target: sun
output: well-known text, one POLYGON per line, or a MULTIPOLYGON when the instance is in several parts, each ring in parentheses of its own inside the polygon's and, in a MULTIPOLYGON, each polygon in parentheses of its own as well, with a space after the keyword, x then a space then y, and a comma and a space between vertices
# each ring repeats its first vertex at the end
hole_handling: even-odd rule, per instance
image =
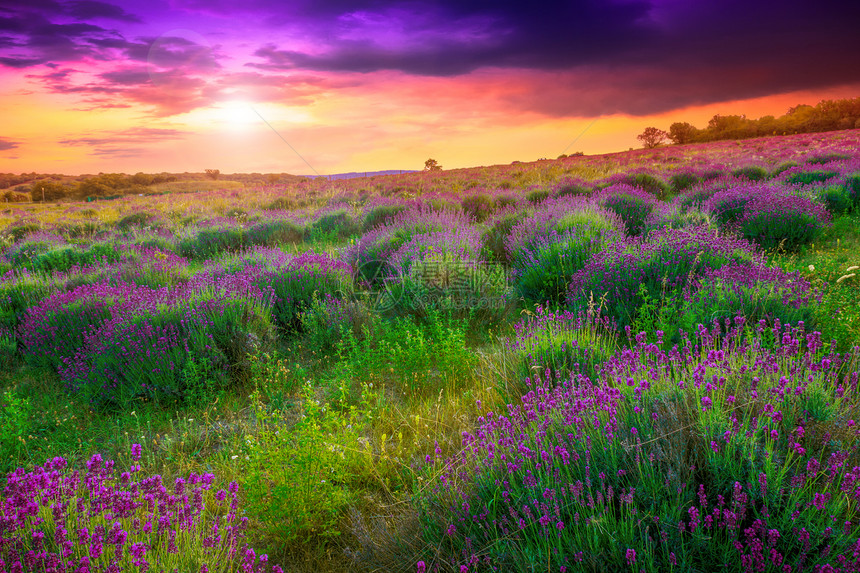
POLYGON ((235 128, 242 128, 259 122, 260 119, 250 102, 239 100, 234 100, 221 103, 215 106, 215 116, 219 122, 235 128))

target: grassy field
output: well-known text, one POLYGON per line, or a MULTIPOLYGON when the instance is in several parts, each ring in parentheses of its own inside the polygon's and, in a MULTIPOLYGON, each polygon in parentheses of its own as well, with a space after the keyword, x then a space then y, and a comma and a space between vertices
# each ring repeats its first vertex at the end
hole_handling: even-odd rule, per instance
POLYGON ((0 503, 0 560, 42 571, 54 553, 70 572, 86 559, 91 569, 210 571, 544 571, 854 570, 858 563, 860 306, 860 130, 690 146, 486 168, 259 187, 215 181, 199 192, 98 202, 16 206, 1 213, 0 294, 0 466, 9 476, 0 503))

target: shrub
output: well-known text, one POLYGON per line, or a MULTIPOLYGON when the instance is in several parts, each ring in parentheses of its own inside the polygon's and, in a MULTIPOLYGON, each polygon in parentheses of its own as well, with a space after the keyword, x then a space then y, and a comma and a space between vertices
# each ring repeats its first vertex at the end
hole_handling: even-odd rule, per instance
POLYGON ((845 153, 833 152, 815 155, 806 159, 804 163, 814 165, 823 165, 831 162, 851 159, 851 155, 845 153))
MULTIPOLYGON (((119 465, 96 454, 86 463, 86 471, 73 470, 63 458, 54 458, 30 471, 20 468, 7 476, 0 503, 0 511, 4 516, 4 527, 0 534, 0 561, 12 571, 94 571, 147 570, 152 564, 163 570, 200 571, 226 573, 236 571, 239 563, 245 572, 260 573, 269 570, 266 556, 258 556, 243 542, 248 521, 241 516, 238 501, 239 488, 235 482, 215 491, 213 474, 191 474, 168 485, 163 483, 162 475, 145 476, 138 463, 123 471, 119 465)), ((140 446, 134 443, 132 458, 136 461, 140 456, 140 446)), ((281 567, 274 566, 271 573, 282 573, 281 567)))
POLYGON ((718 189, 711 187, 706 188, 699 188, 693 189, 686 193, 676 198, 680 211, 684 212, 690 209, 697 209, 702 207, 714 194, 718 192, 718 189))
POLYGON ((527 211, 510 211, 508 210, 493 217, 490 221, 486 223, 481 235, 481 258, 486 261, 497 262, 507 265, 511 262, 510 256, 506 248, 506 240, 513 227, 522 221, 527 215, 527 211))
POLYGON ((822 303, 822 293, 813 289, 810 282, 797 273, 789 273, 779 268, 753 264, 731 264, 717 269, 708 269, 698 277, 682 303, 683 309, 677 316, 678 328, 691 333, 697 331, 699 324, 712 325, 715 320, 720 324, 737 316, 743 316, 750 325, 765 320, 770 324, 780 323, 796 325, 802 322, 810 330, 817 328, 814 308, 822 303))
POLYGON ((708 227, 712 226, 710 216, 697 208, 692 207, 684 209, 680 201, 674 201, 671 203, 664 203, 659 205, 649 214, 644 223, 643 232, 646 233, 663 228, 677 228, 708 227))
POLYGON ((793 173, 786 178, 786 182, 790 184, 801 185, 809 185, 819 183, 823 183, 831 179, 840 177, 840 173, 835 171, 801 171, 793 173))
POLYGON ((772 192, 772 188, 761 186, 737 186, 716 192, 706 201, 703 207, 704 211, 708 213, 719 226, 724 228, 733 226, 743 217, 747 204, 756 196, 772 192))
POLYGON ((66 240, 62 237, 54 234, 37 232, 27 236, 26 240, 16 243, 1 254, 12 267, 26 267, 30 265, 34 257, 46 253, 52 249, 67 244, 66 240))
POLYGON ((357 301, 336 298, 329 293, 320 294, 314 293, 310 304, 303 310, 299 312, 299 320, 309 346, 319 352, 331 352, 341 341, 345 333, 350 333, 357 338, 361 336, 363 327, 372 321, 368 308, 357 301))
POLYGON ((624 222, 627 235, 634 236, 641 234, 645 220, 657 204, 657 198, 650 193, 637 188, 624 185, 615 185, 607 188, 600 192, 599 197, 600 204, 607 209, 617 214, 624 222))
POLYGON ((677 194, 698 184, 701 180, 699 176, 691 172, 675 172, 670 179, 670 186, 673 193, 677 195, 677 194))
MULTIPOLYGON (((378 285, 383 277, 382 269, 391 272, 394 268, 389 269, 388 258, 401 247, 413 240, 416 235, 430 236, 435 234, 468 237, 471 245, 477 239, 475 226, 464 213, 445 210, 441 211, 422 206, 401 212, 384 225, 376 227, 371 231, 361 236, 357 242, 346 250, 343 258, 361 275, 363 280, 378 285)), ((419 247, 419 243, 413 243, 413 247, 419 247)))
POLYGON ((831 216, 841 215, 851 211, 853 205, 851 197, 848 190, 843 185, 836 185, 822 189, 819 195, 821 201, 831 216))
POLYGON ((310 240, 332 238, 343 239, 356 234, 359 230, 359 226, 346 208, 336 208, 332 210, 327 210, 318 216, 317 220, 308 227, 307 234, 310 240))
POLYGON ((96 243, 84 249, 80 249, 73 246, 68 246, 50 250, 32 257, 30 265, 32 270, 44 272, 65 272, 75 267, 90 267, 97 264, 107 265, 119 261, 125 257, 125 253, 114 244, 96 243))
POLYGON ((733 176, 747 179, 751 181, 762 181, 768 178, 768 172, 764 167, 756 165, 752 165, 736 169, 732 173, 733 176))
POLYGON ((552 196, 556 197, 575 196, 586 196, 592 193, 591 187, 584 181, 573 179, 562 179, 553 186, 552 196))
POLYGON ((388 204, 386 205, 379 205, 372 208, 365 213, 362 225, 362 232, 366 233, 378 227, 385 225, 396 216, 406 210, 406 206, 398 204, 388 204))
POLYGON ((450 253, 435 253, 411 264, 409 270, 402 277, 388 281, 378 309, 397 316, 406 316, 427 324, 437 315, 452 319, 466 321, 472 327, 497 323, 509 315, 513 303, 507 283, 504 269, 501 265, 464 259, 450 253))
POLYGON ((118 221, 115 225, 116 229, 121 232, 126 232, 134 228, 147 226, 151 222, 156 219, 156 216, 150 213, 143 211, 139 211, 125 216, 118 221))
POLYGON ((782 163, 781 163, 774 168, 771 173, 771 177, 774 178, 789 170, 798 165, 796 161, 787 161, 782 163))
POLYGON ((216 379, 221 389, 231 382, 242 382, 247 375, 247 354, 268 347, 273 339, 270 315, 272 294, 254 288, 245 277, 237 276, 217 280, 204 273, 179 289, 156 289, 121 283, 114 286, 98 283, 55 294, 29 310, 20 330, 24 358, 31 364, 56 368, 67 388, 78 393, 97 407, 123 406, 140 397, 186 399, 189 391, 189 372, 204 370, 206 375, 197 380, 216 379))
POLYGON ((339 298, 347 297, 352 294, 352 271, 349 265, 333 259, 328 255, 308 251, 290 259, 285 263, 269 268, 264 264, 258 266, 257 270, 245 269, 239 274, 254 276, 254 283, 263 290, 270 289, 274 292, 275 298, 272 313, 279 327, 288 333, 300 329, 299 314, 310 306, 315 296, 324 298, 326 294, 339 298))
POLYGON ((270 210, 281 210, 288 211, 296 209, 298 205, 294 199, 286 197, 279 197, 266 206, 265 209, 270 210))
MULTIPOLYGON (((500 195, 495 198, 494 202, 497 208, 502 209, 509 207, 515 206, 517 203, 517 199, 514 197, 506 195, 500 195)), ((500 184, 499 189, 506 189, 510 188, 510 184, 506 187, 500 184)), ((502 182, 505 183, 510 183, 508 182, 502 182)))
POLYGON ((191 259, 209 259, 226 252, 235 252, 244 248, 247 243, 246 232, 243 227, 225 226, 219 226, 214 228, 206 228, 198 230, 196 234, 181 240, 177 243, 177 251, 181 256, 191 259))
POLYGON ((851 495, 856 495, 858 457, 856 431, 845 427, 843 417, 854 419, 852 398, 857 378, 857 354, 835 357, 822 350, 821 338, 797 328, 774 327, 775 349, 768 349, 769 328, 747 341, 743 318, 739 316, 729 331, 700 329, 695 340, 668 353, 641 333, 629 348, 605 361, 598 382, 576 375, 566 379, 532 377, 528 393, 503 413, 488 413, 479 419, 477 430, 463 436, 463 450, 427 470, 435 486, 422 489, 417 498, 426 550, 421 558, 456 568, 476 563, 501 570, 704 570, 716 568, 740 572, 767 568, 769 561, 791 568, 817 567, 828 571, 856 561, 858 525, 851 495))
POLYGON ((829 224, 831 219, 826 209, 807 197, 782 193, 766 193, 754 198, 745 206, 743 215, 738 221, 740 230, 747 239, 756 243, 763 249, 770 250, 780 247, 793 251, 813 241, 823 226, 829 224))
POLYGON ((22 223, 16 223, 9 226, 4 230, 4 234, 8 235, 12 238, 13 242, 19 241, 28 234, 40 231, 42 228, 41 224, 36 222, 26 222, 22 223))
POLYGON ((465 198, 461 201, 462 210, 477 223, 483 222, 491 215, 495 208, 494 202, 487 195, 473 195, 465 198))
POLYGON ((554 232, 537 238, 533 244, 518 250, 512 265, 514 286, 518 295, 532 303, 557 303, 563 300, 573 274, 582 268, 591 255, 601 251, 609 242, 619 238, 620 232, 610 219, 596 210, 569 213, 560 218, 555 224, 554 232))
POLYGON ((246 233, 246 241, 248 245, 271 247, 294 244, 301 242, 304 236, 304 232, 301 226, 289 220, 281 219, 266 221, 260 222, 250 227, 246 233))
POLYGON ((531 205, 535 205, 545 200, 550 197, 550 191, 546 189, 535 189, 530 191, 526 194, 526 198, 531 205))
POLYGON ((616 335, 613 329, 596 317, 589 317, 587 313, 574 314, 568 311, 551 311, 539 306, 535 312, 515 327, 516 335, 506 341, 507 349, 516 355, 515 372, 517 385, 506 389, 509 399, 517 399, 528 390, 525 381, 536 376, 546 379, 569 379, 573 373, 580 374, 596 382, 601 364, 616 352, 616 335))
POLYGON ((860 174, 851 174, 846 180, 845 186, 851 199, 853 211, 857 211, 860 212, 860 174))
MULTIPOLYGON (((645 241, 630 239, 607 246, 605 250, 594 255, 581 270, 573 275, 567 300, 568 308, 575 312, 585 311, 595 300, 599 302, 605 314, 622 326, 633 324, 637 320, 640 308, 647 302, 664 300, 671 302, 672 293, 682 293, 693 285, 693 280, 708 269, 716 269, 728 264, 760 261, 754 246, 745 240, 719 234, 707 228, 663 229, 650 233, 645 241)), ((678 309, 666 308, 663 312, 672 313, 678 309)))
POLYGON ((649 173, 635 173, 624 176, 620 179, 620 183, 625 184, 643 190, 648 194, 662 200, 667 199, 671 189, 669 185, 659 178, 649 173))

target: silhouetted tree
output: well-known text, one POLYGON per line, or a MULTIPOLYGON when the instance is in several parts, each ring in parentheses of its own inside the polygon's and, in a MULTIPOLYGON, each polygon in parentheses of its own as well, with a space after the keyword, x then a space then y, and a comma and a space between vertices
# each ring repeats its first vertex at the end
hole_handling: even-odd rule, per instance
POLYGON ((438 171, 442 170, 442 166, 438 165, 438 162, 434 159, 431 158, 425 161, 424 170, 427 171, 438 171))
POLYGON ((220 170, 216 169, 205 169, 205 172, 207 176, 214 180, 217 180, 220 175, 220 170))
POLYGON ((638 135, 636 138, 643 142, 643 144, 646 149, 652 149, 657 147, 667 139, 669 134, 655 127, 647 127, 642 134, 638 135))

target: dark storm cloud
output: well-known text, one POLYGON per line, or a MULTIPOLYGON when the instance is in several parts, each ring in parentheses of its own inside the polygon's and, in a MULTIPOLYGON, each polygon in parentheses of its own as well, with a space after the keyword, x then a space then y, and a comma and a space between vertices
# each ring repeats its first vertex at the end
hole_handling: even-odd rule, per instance
POLYGON ((264 45, 254 54, 262 60, 248 65, 269 70, 302 68, 323 71, 344 71, 367 72, 382 70, 397 70, 413 74, 446 76, 466 73, 482 67, 506 67, 556 69, 580 64, 605 62, 646 42, 652 33, 643 22, 650 5, 641 0, 617 4, 584 0, 542 3, 537 6, 524 3, 482 2, 437 2, 404 4, 393 2, 353 3, 319 2, 299 10, 298 16, 304 28, 319 30, 323 52, 311 54, 281 49, 271 44, 264 45), (400 31, 400 37, 391 44, 377 41, 378 29, 370 30, 362 37, 364 23, 380 19, 390 19, 391 27, 400 31))
MULTIPOLYGON (((774 2, 732 0, 696 2, 669 0, 598 2, 580 0, 536 4, 486 1, 403 3, 386 1, 356 2, 321 1, 298 6, 289 16, 304 28, 320 31, 320 45, 304 51, 265 42, 255 53, 258 60, 246 64, 265 71, 302 70, 364 73, 385 70, 428 76, 452 76, 487 67, 561 72, 560 85, 540 86, 522 98, 524 106, 553 115, 624 113, 643 115, 691 105, 768 95, 792 90, 824 88, 860 82, 860 35, 855 32, 860 16, 860 3, 801 0, 774 2), (399 45, 377 40, 378 29, 363 29, 368 14, 391 18, 391 27, 401 31, 399 45), (409 42, 410 37, 422 38, 420 42, 409 42)), ((277 22, 290 21, 273 3, 252 2, 248 5, 277 22)))
POLYGON ((141 21, 136 15, 130 14, 120 7, 108 3, 91 0, 82 0, 68 4, 68 11, 70 15, 76 18, 85 20, 96 19, 114 20, 124 22, 139 22, 141 21))
POLYGON ((91 93, 108 108, 119 105, 107 97, 156 106, 160 114, 180 113, 211 102, 231 79, 236 89, 276 95, 278 82, 289 83, 294 74, 332 76, 390 71, 417 76, 453 77, 491 68, 535 84, 503 96, 513 107, 558 116, 622 113, 645 115, 691 105, 747 98, 801 89, 820 89, 860 82, 860 4, 831 0, 701 0, 548 0, 539 4, 505 0, 290 0, 169 0, 169 9, 157 3, 140 12, 131 2, 88 0, 7 0, 0 5, 0 66, 17 69, 60 65, 86 60, 116 63, 82 84, 72 84, 68 78, 43 76, 50 90, 66 93, 91 93), (181 37, 141 37, 127 33, 141 18, 152 22, 189 21, 189 14, 215 28, 201 30, 205 37, 223 37, 227 46, 239 40, 252 46, 242 57, 181 37), (228 54, 257 74, 242 75, 222 68, 228 54))

